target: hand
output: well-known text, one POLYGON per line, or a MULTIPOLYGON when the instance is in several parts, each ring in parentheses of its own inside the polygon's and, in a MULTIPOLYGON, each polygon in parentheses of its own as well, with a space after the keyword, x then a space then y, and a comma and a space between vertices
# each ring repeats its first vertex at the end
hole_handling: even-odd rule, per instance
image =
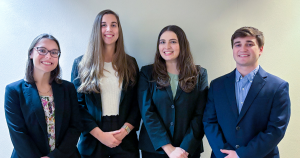
POLYGON ((107 132, 103 132, 100 134, 99 141, 103 144, 111 148, 113 148, 119 145, 122 141, 115 138, 114 135, 119 134, 120 132, 118 129, 117 131, 107 132))
POLYGON ((114 134, 114 137, 118 140, 122 141, 127 134, 128 134, 126 130, 123 128, 122 128, 118 131, 120 131, 120 133, 114 134))
POLYGON ((169 156, 171 158, 188 158, 188 153, 183 149, 179 147, 175 147, 175 150, 172 151, 169 156))
POLYGON ((236 152, 237 151, 231 150, 220 149, 221 152, 227 154, 229 154, 224 158, 239 158, 236 152))

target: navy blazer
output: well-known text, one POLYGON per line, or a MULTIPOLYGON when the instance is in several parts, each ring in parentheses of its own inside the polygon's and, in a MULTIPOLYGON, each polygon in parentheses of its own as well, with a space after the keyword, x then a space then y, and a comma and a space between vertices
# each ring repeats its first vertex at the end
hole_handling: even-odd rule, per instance
POLYGON ((80 133, 81 127, 80 123, 79 106, 77 102, 76 91, 72 83, 63 80, 61 84, 58 84, 53 80, 52 85, 55 107, 55 149, 51 153, 48 141, 47 125, 44 112, 38 92, 35 84, 30 84, 22 79, 6 86, 5 95, 5 113, 10 135, 14 148, 11 158, 39 158, 43 156, 47 156, 53 158, 58 158, 81 157, 76 146, 80 133))
MULTIPOLYGON (((98 141, 94 136, 92 136, 89 132, 98 126, 101 130, 102 105, 101 98, 101 94, 92 92, 93 93, 77 93, 78 99, 80 106, 80 110, 82 117, 81 121, 83 122, 84 129, 80 137, 80 140, 78 146, 79 152, 84 155, 91 155, 96 148, 98 141)), ((123 84, 120 101, 119 110, 119 129, 123 126, 125 122, 127 122, 134 126, 134 129, 123 139, 121 145, 120 143, 121 148, 131 150, 138 150, 138 143, 136 131, 139 129, 140 123, 141 118, 136 97, 136 92, 137 84, 134 86, 128 86, 126 90, 124 88, 124 81, 123 84)), ((77 90, 81 83, 80 79, 78 76, 78 66, 83 56, 80 56, 74 60, 71 77, 71 79, 77 90)), ((138 67, 135 59, 127 54, 128 60, 133 60, 137 71, 136 74, 136 82, 138 79, 138 67)))
POLYGON ((148 152, 164 154, 164 152, 161 147, 167 144, 171 144, 176 147, 180 147, 192 155, 197 151, 198 153, 203 152, 202 139, 204 135, 202 120, 204 108, 206 103, 207 94, 208 88, 207 73, 206 69, 202 68, 200 69, 200 73, 198 77, 198 82, 195 88, 191 92, 187 93, 182 90, 178 84, 176 95, 174 99, 173 98, 172 91, 170 86, 160 89, 157 88, 157 84, 154 80, 152 75, 153 69, 153 65, 143 66, 140 72, 140 76, 138 90, 138 95, 139 105, 143 121, 143 124, 140 132, 139 141, 139 147, 140 149, 148 152))
POLYGON ((235 70, 228 74, 218 78, 212 81, 210 86, 207 103, 203 120, 205 132, 213 152, 211 157, 224 158, 227 154, 220 153, 220 149, 224 149, 235 150, 241 158, 279 158, 279 153, 277 145, 280 142, 284 135, 290 118, 290 107, 289 88, 287 82, 277 77, 266 72, 260 67, 253 80, 252 84, 246 97, 242 108, 239 115, 235 96, 235 70))

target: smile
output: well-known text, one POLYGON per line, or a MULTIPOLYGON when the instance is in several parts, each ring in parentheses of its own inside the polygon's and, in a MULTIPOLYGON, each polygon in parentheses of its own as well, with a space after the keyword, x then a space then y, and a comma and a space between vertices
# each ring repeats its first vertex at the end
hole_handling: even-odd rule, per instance
POLYGON ((165 51, 164 53, 167 55, 169 55, 173 53, 173 51, 165 51))
POLYGON ((247 57, 251 55, 249 55, 237 55, 240 57, 247 57))
POLYGON ((42 61, 41 63, 45 65, 52 65, 52 63, 50 62, 42 61))
POLYGON ((113 35, 105 35, 105 37, 113 37, 113 35))

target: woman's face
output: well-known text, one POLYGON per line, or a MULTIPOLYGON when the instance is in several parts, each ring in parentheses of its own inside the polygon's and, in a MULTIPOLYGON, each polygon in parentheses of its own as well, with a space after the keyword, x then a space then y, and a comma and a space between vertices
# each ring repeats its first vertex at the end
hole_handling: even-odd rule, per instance
POLYGON ((43 38, 37 43, 33 49, 31 54, 30 57, 33 61, 34 69, 34 73, 49 73, 55 69, 57 67, 58 63, 58 57, 55 58, 50 55, 50 52, 49 52, 45 55, 40 55, 37 49, 45 48, 47 50, 45 51, 50 51, 59 50, 58 46, 55 41, 52 40, 47 38, 43 38))
POLYGON ((167 62, 176 62, 179 55, 180 49, 179 42, 177 36, 174 32, 170 31, 166 31, 160 36, 159 47, 159 51, 162 58, 167 62))
POLYGON ((105 45, 114 45, 117 40, 119 36, 119 29, 117 19, 114 14, 104 14, 102 18, 101 28, 102 34, 102 38, 104 42, 105 45))

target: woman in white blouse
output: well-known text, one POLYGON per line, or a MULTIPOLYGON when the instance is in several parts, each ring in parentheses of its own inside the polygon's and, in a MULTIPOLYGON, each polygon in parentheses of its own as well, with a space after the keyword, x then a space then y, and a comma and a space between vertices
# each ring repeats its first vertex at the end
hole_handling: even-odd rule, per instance
POLYGON ((81 156, 85 158, 103 157, 128 158, 132 158, 139 157, 137 136, 135 131, 139 129, 140 117, 136 96, 136 90, 138 71, 138 67, 134 58, 125 53, 124 48, 122 29, 118 15, 114 12, 110 10, 104 10, 97 15, 94 22, 87 51, 84 55, 79 57, 74 61, 71 78, 78 92, 78 101, 81 106, 82 121, 84 128, 78 146, 81 156))

